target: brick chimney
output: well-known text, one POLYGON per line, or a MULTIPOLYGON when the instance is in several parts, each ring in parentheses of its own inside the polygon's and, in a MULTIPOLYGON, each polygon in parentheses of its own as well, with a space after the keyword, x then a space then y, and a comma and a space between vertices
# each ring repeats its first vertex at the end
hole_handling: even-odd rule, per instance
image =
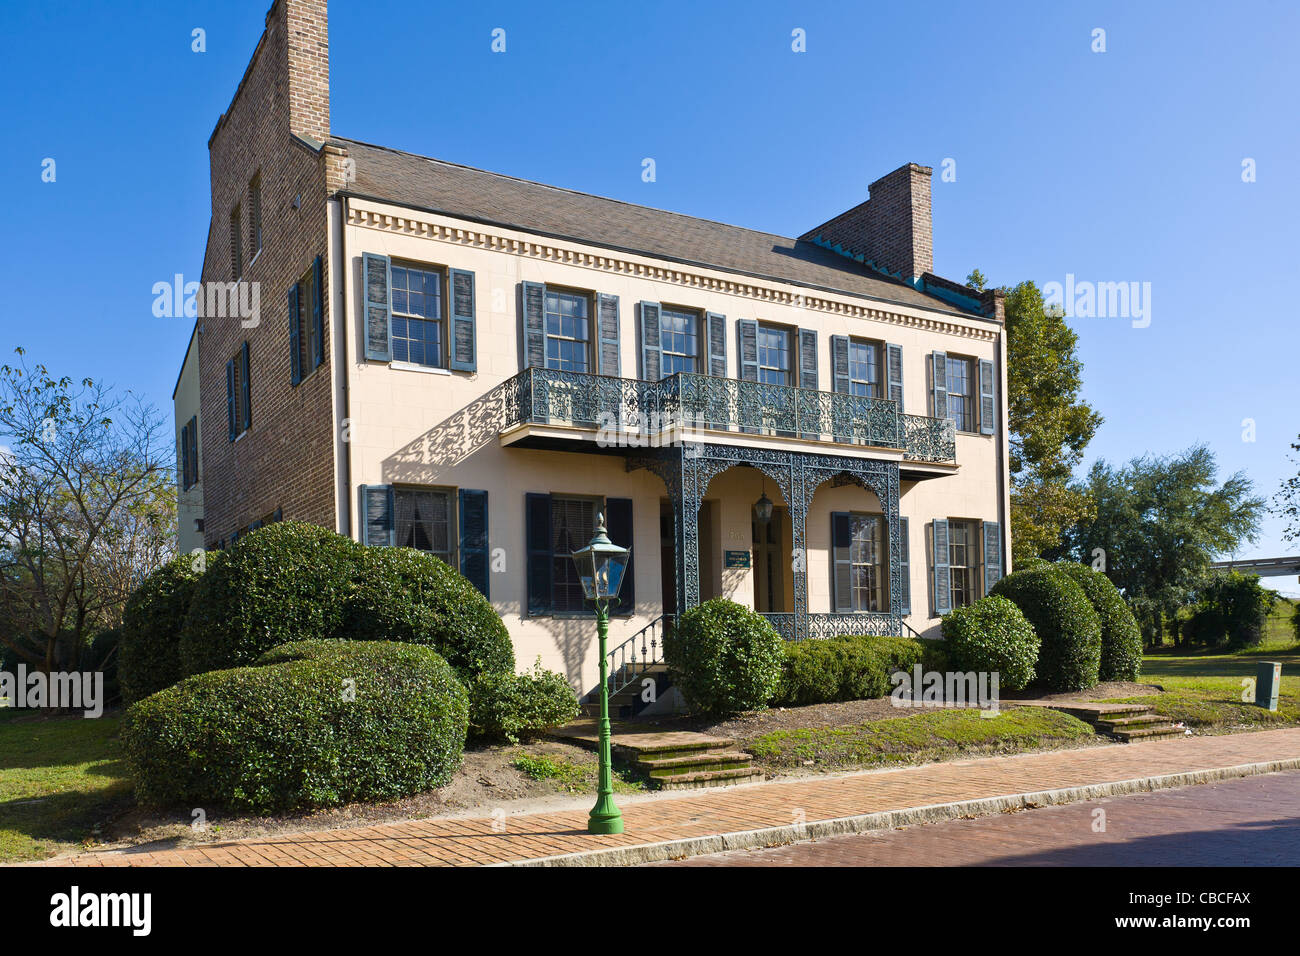
POLYGON ((327 0, 278 0, 267 16, 267 28, 271 26, 271 17, 277 17, 284 30, 289 102, 289 123, 291 132, 319 142, 325 142, 330 136, 330 110, 328 24, 327 0))
POLYGON ((837 250, 878 270, 910 281, 933 271, 933 251, 931 197, 931 168, 910 162, 869 185, 869 199, 799 237, 837 250))

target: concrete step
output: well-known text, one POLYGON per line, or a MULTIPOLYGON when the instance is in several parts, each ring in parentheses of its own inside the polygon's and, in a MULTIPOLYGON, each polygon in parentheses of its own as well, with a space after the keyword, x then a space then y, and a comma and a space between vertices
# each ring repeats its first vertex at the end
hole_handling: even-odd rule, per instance
POLYGON ((1138 729, 1146 725, 1168 723, 1168 718, 1152 713, 1137 715, 1112 719, 1100 719, 1096 721, 1095 727, 1100 730, 1108 732, 1124 728, 1138 729))
POLYGON ((699 772, 749 768, 753 759, 750 754, 739 751, 710 751, 695 755, 661 758, 641 758, 635 763, 638 768, 645 771, 655 780, 673 779, 699 772))
POLYGON ((764 776, 763 771, 752 768, 733 769, 697 772, 677 775, 665 778, 651 778, 662 790, 679 790, 726 786, 762 781, 764 776))
POLYGON ((1185 730, 1167 725, 1159 727, 1151 727, 1143 729, 1123 730, 1116 730, 1113 735, 1118 741, 1127 742, 1148 741, 1186 736, 1185 730))

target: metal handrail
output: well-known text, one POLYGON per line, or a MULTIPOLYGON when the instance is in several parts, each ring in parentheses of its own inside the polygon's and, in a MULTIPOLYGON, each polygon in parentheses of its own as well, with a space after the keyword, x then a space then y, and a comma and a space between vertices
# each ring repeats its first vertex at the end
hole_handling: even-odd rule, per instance
POLYGON ((617 693, 640 677, 651 665, 663 663, 663 635, 671 626, 674 616, 670 614, 661 614, 606 654, 608 661, 608 691, 611 696, 617 693))

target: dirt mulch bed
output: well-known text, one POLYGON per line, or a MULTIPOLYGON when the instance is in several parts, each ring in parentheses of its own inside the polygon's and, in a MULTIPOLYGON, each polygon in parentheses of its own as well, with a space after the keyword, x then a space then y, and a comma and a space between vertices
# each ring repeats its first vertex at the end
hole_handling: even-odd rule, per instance
POLYGON ((594 797, 597 756, 592 751, 559 741, 541 740, 522 744, 484 747, 466 751, 461 769, 447 786, 394 802, 350 805, 333 809, 254 818, 216 810, 208 812, 206 830, 192 827, 192 808, 177 808, 164 811, 134 808, 106 823, 96 849, 128 847, 166 848, 307 831, 357 827, 371 824, 434 817, 487 816, 500 809, 508 814, 585 806, 594 797), (588 770, 585 782, 574 785, 555 779, 534 779, 511 764, 521 753, 534 758, 541 757, 588 770))
POLYGON ((1066 700, 1098 700, 1123 697, 1155 696, 1163 692, 1162 685, 1125 681, 1114 681, 1101 683, 1084 691, 1044 693, 1033 689, 1011 692, 1004 692, 1000 694, 1001 699, 1006 701, 1029 700, 1055 701, 1066 700))

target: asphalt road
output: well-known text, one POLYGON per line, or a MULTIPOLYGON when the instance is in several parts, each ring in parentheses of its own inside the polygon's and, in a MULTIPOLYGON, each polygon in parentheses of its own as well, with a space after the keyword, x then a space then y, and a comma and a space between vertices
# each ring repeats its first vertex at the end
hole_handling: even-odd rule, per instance
POLYGON ((740 850, 653 865, 664 866, 964 866, 1300 866, 1300 771, 1244 778, 1231 781, 955 821, 811 841, 757 850, 740 850))

